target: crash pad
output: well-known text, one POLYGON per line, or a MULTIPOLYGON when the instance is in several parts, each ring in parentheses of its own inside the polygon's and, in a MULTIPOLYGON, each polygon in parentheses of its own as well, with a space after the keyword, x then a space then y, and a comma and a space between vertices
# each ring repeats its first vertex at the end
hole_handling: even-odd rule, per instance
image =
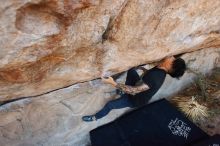
POLYGON ((192 144, 190 143, 195 143, 203 139, 208 138, 208 135, 193 123, 187 118, 175 107, 169 103, 166 99, 162 99, 162 100, 143 106, 123 115, 112 122, 102 126, 90 131, 90 137, 92 146, 184 146, 192 144))

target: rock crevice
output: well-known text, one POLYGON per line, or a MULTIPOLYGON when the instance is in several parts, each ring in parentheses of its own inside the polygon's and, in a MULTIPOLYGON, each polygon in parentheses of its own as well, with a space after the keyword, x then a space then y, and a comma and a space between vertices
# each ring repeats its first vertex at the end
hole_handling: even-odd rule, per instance
POLYGON ((203 0, 185 1, 174 1, 166 0, 160 1, 118 0, 109 1, 91 0, 74 0, 18 1, 10 0, 6 2, 2 2, 0 9, 1 14, 0 21, 1 25, 0 40, 1 44, 0 65, 0 102, 21 97, 40 95, 44 93, 70 85, 98 78, 102 75, 112 75, 126 70, 137 65, 159 61, 166 56, 195 51, 200 49, 220 47, 220 37, 219 33, 220 27, 220 2, 213 0, 208 1, 203 0))

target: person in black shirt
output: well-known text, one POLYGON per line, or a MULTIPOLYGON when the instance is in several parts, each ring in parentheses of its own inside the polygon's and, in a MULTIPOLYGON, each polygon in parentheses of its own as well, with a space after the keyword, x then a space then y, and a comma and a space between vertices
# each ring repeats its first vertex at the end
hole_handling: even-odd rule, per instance
POLYGON ((118 109, 128 107, 133 108, 142 106, 148 103, 148 102, 155 93, 159 90, 163 83, 167 74, 168 74, 172 77, 176 78, 180 78, 184 73, 186 69, 186 65, 184 60, 180 58, 176 58, 172 56, 165 59, 157 66, 149 70, 140 77, 135 69, 135 68, 128 70, 125 84, 117 83, 116 83, 112 77, 108 77, 106 78, 102 77, 102 81, 111 85, 120 90, 124 93, 117 99, 109 101, 100 111, 93 115, 85 116, 82 117, 82 120, 87 122, 96 120, 101 118, 105 116, 113 109, 118 109))

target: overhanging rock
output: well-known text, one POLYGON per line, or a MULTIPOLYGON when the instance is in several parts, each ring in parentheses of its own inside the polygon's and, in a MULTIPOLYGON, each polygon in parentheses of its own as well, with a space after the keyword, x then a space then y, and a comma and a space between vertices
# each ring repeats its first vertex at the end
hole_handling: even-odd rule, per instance
POLYGON ((0 102, 20 97, 37 95, 80 82, 98 78, 102 75, 110 75, 124 71, 129 68, 140 64, 154 62, 159 60, 168 55, 183 53, 205 48, 220 48, 220 1, 212 0, 187 0, 173 1, 167 0, 155 1, 151 0, 147 1, 133 0, 84 0, 82 1, 74 0, 8 0, 1 2, 0 11, 0 40, 1 44, 0 51, 0 102))

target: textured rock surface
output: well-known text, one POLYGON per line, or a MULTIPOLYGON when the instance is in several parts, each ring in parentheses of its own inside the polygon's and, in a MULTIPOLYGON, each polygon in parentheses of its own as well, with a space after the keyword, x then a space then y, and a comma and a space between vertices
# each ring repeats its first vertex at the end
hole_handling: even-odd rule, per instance
MULTIPOLYGON (((48 94, 11 103, 0 107, 0 145, 9 146, 14 146, 45 145, 43 146, 58 145, 85 146, 89 143, 89 137, 88 132, 92 129, 107 122, 111 121, 129 109, 114 110, 106 117, 96 122, 86 123, 81 121, 81 116, 88 114, 91 114, 97 111, 109 100, 118 97, 111 91, 115 90, 111 86, 104 84, 99 80, 93 80, 95 81, 77 84, 48 94)), ((217 62, 220 57, 219 49, 205 49, 192 53, 186 54, 182 57, 187 61, 188 66, 193 69, 207 74, 214 66, 215 68, 217 62)), ((170 96, 176 93, 188 84, 192 82, 195 75, 188 71, 179 81, 168 76, 164 84, 157 94, 153 97, 152 101, 158 100, 158 99, 170 96)), ((117 82, 124 82, 126 75, 123 75, 117 82)), ((220 133, 217 129, 214 133, 220 133)), ((151 68, 151 65, 146 66, 151 68)))
POLYGON ((106 74, 111 75, 126 70, 135 65, 157 61, 168 55, 192 51, 205 48, 218 48, 220 45, 220 0, 181 0, 177 1, 173 0, 111 0, 26 0, 0 0, 0 40, 1 44, 0 51, 0 101, 26 96, 37 95, 72 84, 97 78, 106 74))
MULTIPOLYGON (((0 145, 9 146, 18 145, 22 146, 37 145, 65 145, 82 146, 89 143, 88 131, 117 117, 127 109, 113 111, 105 118, 97 122, 85 123, 81 122, 81 116, 92 113, 100 109, 106 101, 116 97, 113 92, 113 88, 100 82, 98 78, 102 75, 110 75, 124 71, 131 67, 141 64, 154 62, 170 55, 194 51, 183 56, 187 61, 190 68, 206 73, 216 66, 220 65, 220 0, 214 0, 147 0, 50 0, 0 0, 0 96, 0 102, 27 96, 42 95, 10 103, 0 107, 0 145), (89 81, 84 83, 79 82, 89 81)), ((152 101, 175 94, 193 80, 194 74, 188 72, 179 81, 167 77, 166 81, 159 92, 153 97, 152 101)), ((125 75, 118 81, 124 82, 125 75)))

